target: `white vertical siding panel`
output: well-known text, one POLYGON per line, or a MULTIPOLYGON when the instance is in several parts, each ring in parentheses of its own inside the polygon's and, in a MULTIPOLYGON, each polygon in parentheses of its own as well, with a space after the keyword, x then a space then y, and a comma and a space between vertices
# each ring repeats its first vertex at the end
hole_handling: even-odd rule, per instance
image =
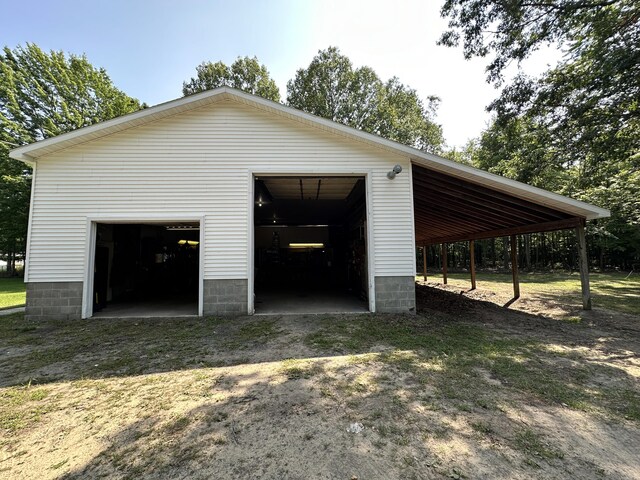
POLYGON ((83 281, 85 265, 86 222, 88 217, 102 216, 153 217, 206 217, 205 239, 204 278, 248 278, 248 172, 294 173, 313 169, 319 172, 334 173, 351 169, 371 174, 375 273, 379 276, 413 275, 412 204, 409 159, 234 102, 222 102, 151 123, 43 157, 38 161, 38 178, 33 201, 33 219, 30 243, 29 281, 83 281), (391 182, 385 175, 397 162, 406 169, 391 182))

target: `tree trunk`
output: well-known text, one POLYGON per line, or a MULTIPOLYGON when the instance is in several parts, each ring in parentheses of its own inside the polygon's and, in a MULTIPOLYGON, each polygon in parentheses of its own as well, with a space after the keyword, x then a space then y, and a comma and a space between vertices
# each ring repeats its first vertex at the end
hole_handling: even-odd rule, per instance
POLYGON ((531 234, 527 234, 523 236, 524 244, 524 250, 525 266, 528 271, 531 271, 531 234))
POLYGON ((503 258, 504 268, 507 272, 510 268, 510 256, 509 241, 509 237, 503 237, 503 258))
POLYGON ((7 264, 6 269, 7 267, 7 276, 11 277, 12 275, 13 277, 13 271, 12 267, 13 261, 13 252, 9 252, 7 256, 7 264))
POLYGON ((496 245, 495 238, 491 238, 490 240, 491 250, 491 256, 492 254, 491 260, 491 264, 493 269, 497 268, 496 267, 496 245))

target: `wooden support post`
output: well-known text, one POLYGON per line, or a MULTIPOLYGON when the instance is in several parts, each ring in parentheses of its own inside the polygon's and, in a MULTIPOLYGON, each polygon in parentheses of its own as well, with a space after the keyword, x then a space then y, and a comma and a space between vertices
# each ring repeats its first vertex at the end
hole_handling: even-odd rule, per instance
POLYGON ((588 255, 586 241, 584 224, 582 224, 575 229, 577 239, 578 253, 578 258, 580 274, 582 294, 583 308, 585 310, 591 310, 592 306, 590 290, 589 274, 588 267, 588 255))
POLYGON ((447 284, 447 244, 443 242, 441 252, 442 252, 441 256, 442 268, 443 280, 443 284, 447 284))
POLYGON ((520 298, 520 291, 518 273, 517 250, 517 239, 516 235, 510 235, 511 253, 511 263, 513 283, 514 296, 514 300, 520 298))
POLYGON ((423 253, 423 277, 425 283, 427 280, 427 247, 425 246, 422 247, 423 253))
POLYGON ((471 289, 474 290, 476 289, 476 280, 475 257, 475 244, 474 240, 469 241, 470 262, 471 284, 471 289))

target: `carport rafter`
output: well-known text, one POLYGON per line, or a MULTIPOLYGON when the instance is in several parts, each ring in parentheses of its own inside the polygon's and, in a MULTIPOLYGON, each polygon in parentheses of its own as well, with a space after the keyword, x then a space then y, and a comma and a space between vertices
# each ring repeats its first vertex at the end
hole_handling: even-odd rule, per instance
POLYGON ((467 194, 462 191, 455 193, 449 190, 443 190, 428 182, 424 182, 417 178, 416 185, 422 186, 427 190, 420 190, 420 198, 426 199, 431 202, 435 199, 460 206, 462 206, 470 211, 480 211, 484 216, 493 217, 497 217, 501 219, 524 220, 532 222, 538 222, 546 219, 540 215, 529 212, 524 209, 520 209, 512 208, 507 205, 498 205, 495 203, 478 203, 479 199, 471 194, 467 194))
POLYGON ((466 235, 452 235, 429 238, 429 243, 451 243, 469 240, 477 240, 508 236, 516 234, 517 235, 531 233, 537 233, 577 228, 582 224, 584 220, 578 217, 574 217, 568 219, 514 227, 494 230, 490 230, 474 233, 470 233, 466 235))

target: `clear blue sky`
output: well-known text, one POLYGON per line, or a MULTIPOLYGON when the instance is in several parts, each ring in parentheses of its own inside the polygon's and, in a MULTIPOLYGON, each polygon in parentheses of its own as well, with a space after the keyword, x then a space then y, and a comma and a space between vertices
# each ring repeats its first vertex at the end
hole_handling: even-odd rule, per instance
MULTIPOLYGON (((27 42, 35 43, 45 50, 57 50, 86 55, 93 65, 105 68, 116 85, 126 93, 151 105, 180 97, 182 82, 195 74, 195 67, 203 61, 223 61, 229 65, 238 56, 257 56, 267 67, 280 88, 282 97, 286 98, 286 84, 298 68, 306 67, 319 49, 336 46, 358 66, 369 65, 384 79, 394 75, 418 91, 423 98, 432 95, 440 96, 442 101, 437 120, 443 125, 445 136, 450 146, 461 146, 467 139, 478 135, 489 119, 484 108, 498 92, 484 82, 484 61, 464 61, 461 51, 436 46, 435 42, 447 23, 439 17, 440 1, 434 0, 230 0, 226 2, 197 0, 39 0, 0 0, 0 8, 4 18, 0 32, 0 43, 11 48, 27 42)), ((534 65, 532 70, 540 70, 544 65, 534 65)))

